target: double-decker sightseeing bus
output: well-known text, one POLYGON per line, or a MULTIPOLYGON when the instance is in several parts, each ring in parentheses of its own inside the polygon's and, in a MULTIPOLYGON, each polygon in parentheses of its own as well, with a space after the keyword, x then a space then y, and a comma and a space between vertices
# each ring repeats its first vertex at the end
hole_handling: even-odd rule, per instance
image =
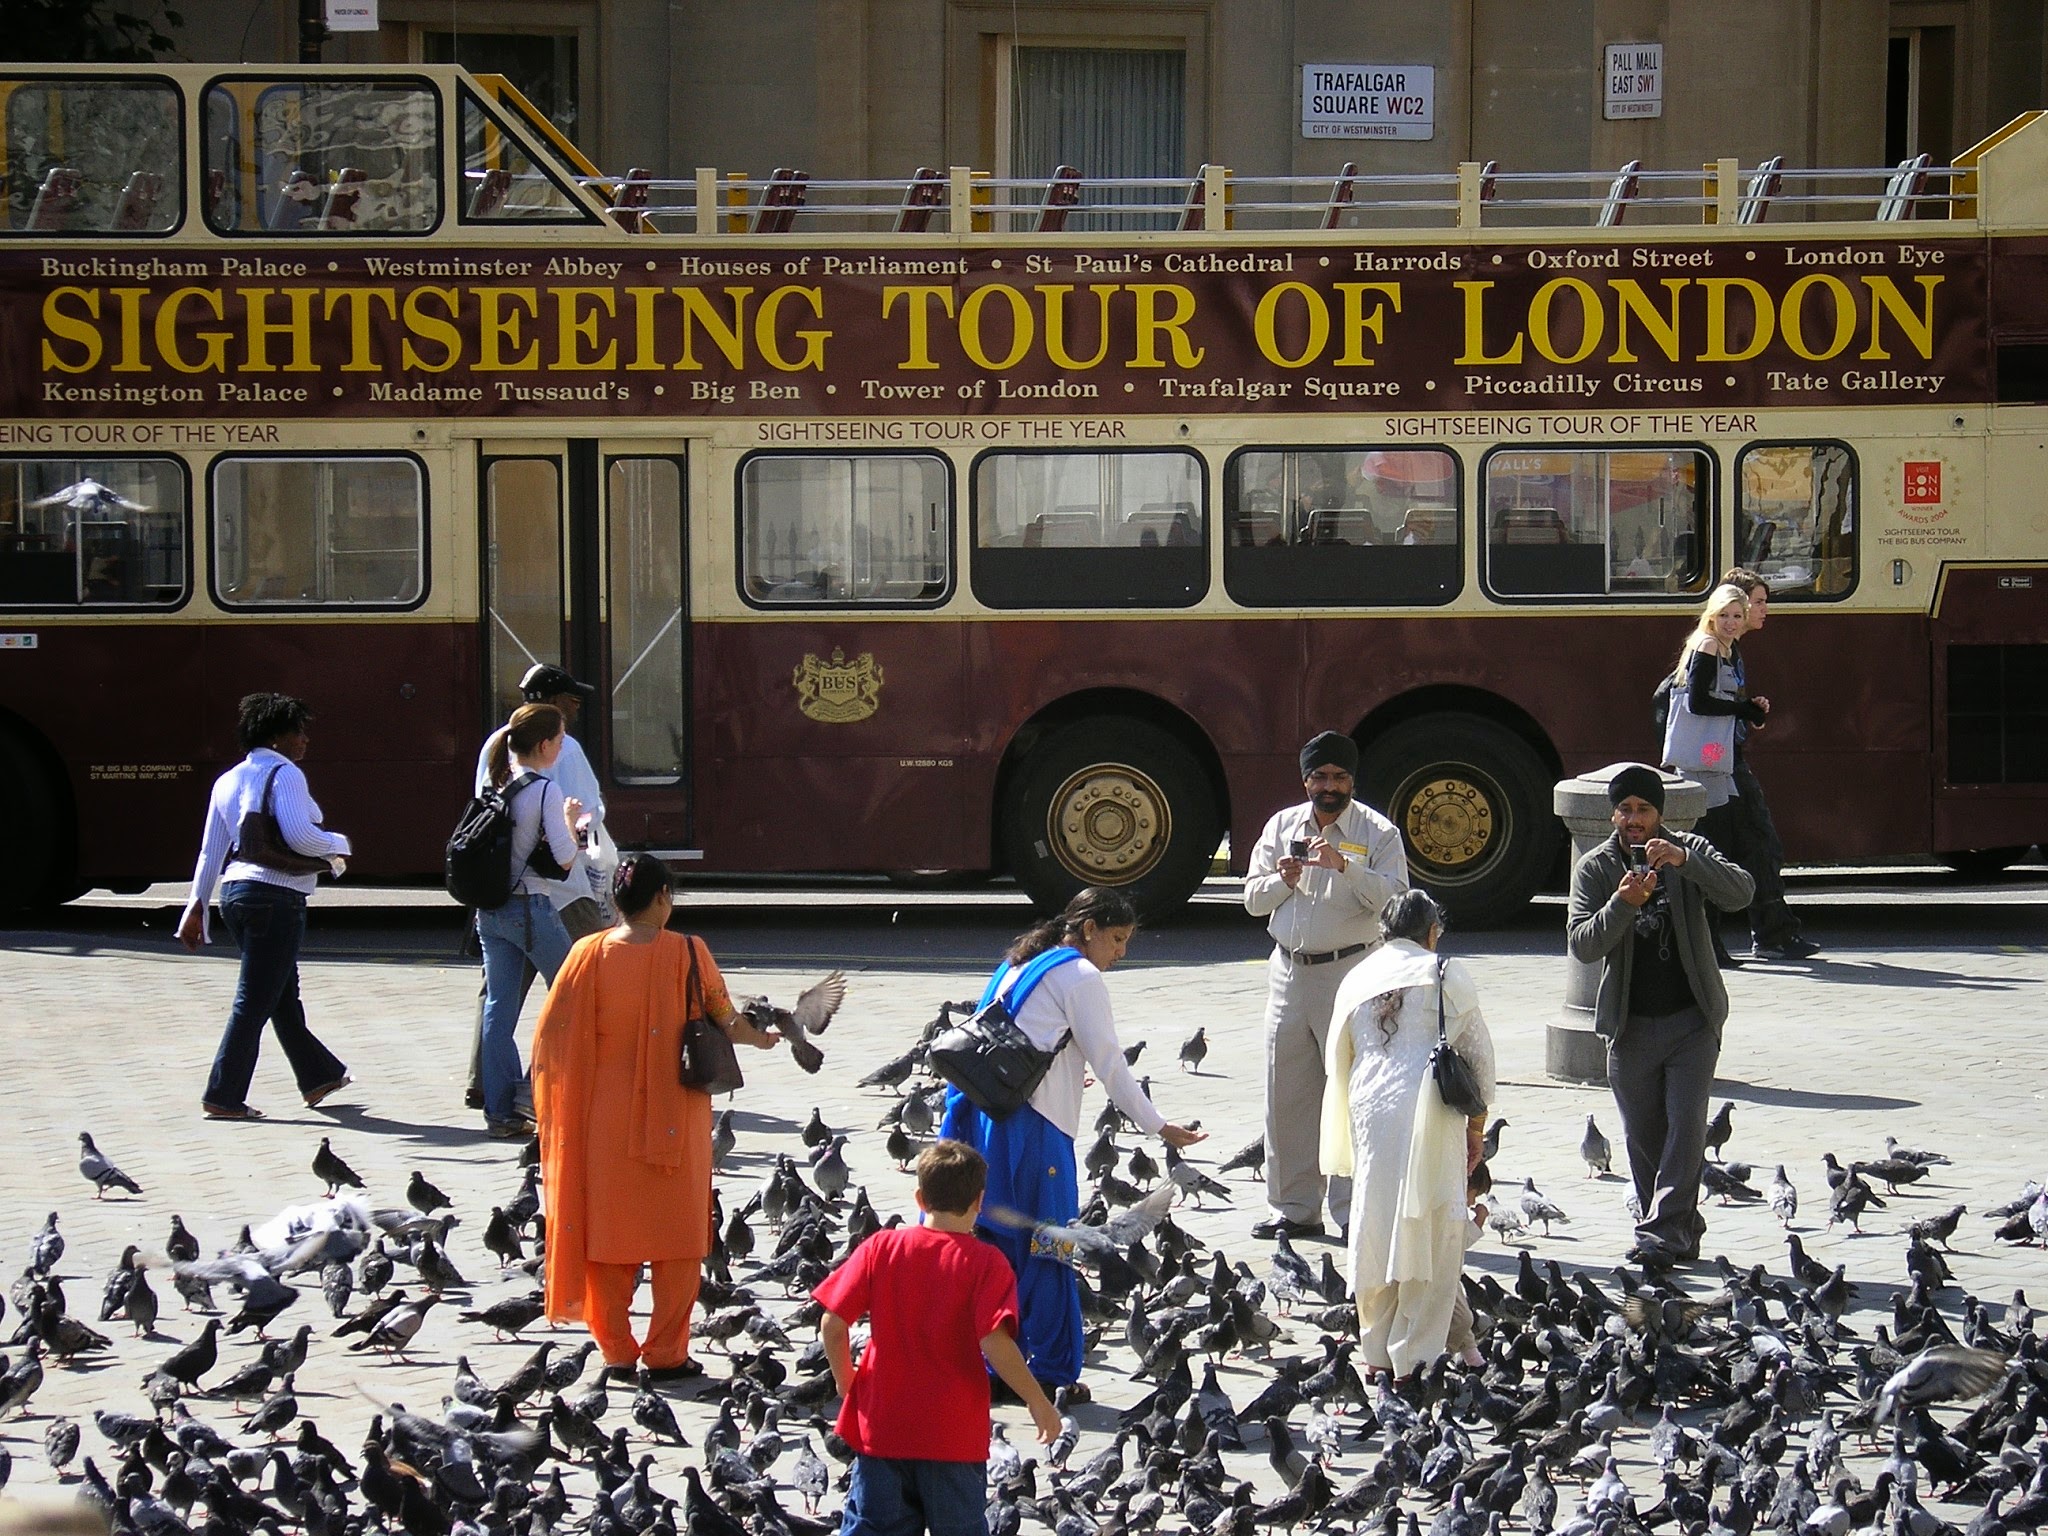
POLYGON ((1793 859, 2003 858, 2048 836, 2048 127, 2022 118, 1951 166, 1798 173, 1776 164, 1565 178, 1469 164, 1440 177, 1253 178, 1211 165, 1185 185, 1105 186, 1067 167, 1039 186, 926 167, 897 184, 600 173, 501 82, 450 67, 18 69, 1 80, 0 755, 18 830, 0 895, 13 908, 184 874, 243 691, 280 688, 314 705, 317 795, 370 877, 433 873, 478 747, 534 661, 562 663, 600 690, 581 724, 619 843, 675 853, 703 872, 1005 871, 1043 903, 1088 882, 1127 885, 1154 911, 1186 898, 1227 838, 1238 868, 1270 811, 1298 796, 1297 744, 1324 727, 1356 736, 1364 795, 1401 825, 1414 870, 1468 922, 1507 915, 1561 870, 1550 786, 1564 773, 1656 753, 1648 697, 1721 569, 1759 568, 1775 597, 1753 668, 1775 708, 1752 748, 1793 859))

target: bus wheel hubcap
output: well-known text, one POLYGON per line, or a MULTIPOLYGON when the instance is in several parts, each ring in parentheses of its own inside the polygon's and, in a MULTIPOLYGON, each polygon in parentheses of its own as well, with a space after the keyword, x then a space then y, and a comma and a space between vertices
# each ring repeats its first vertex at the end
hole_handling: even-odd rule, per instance
POLYGON ((1154 780, 1135 768, 1121 764, 1095 764, 1077 771, 1065 781, 1051 803, 1050 844, 1061 866, 1074 877, 1093 884, 1124 884, 1141 878, 1156 866, 1170 841, 1171 817, 1166 797, 1154 780))
POLYGON ((1456 874, 1469 873, 1484 860, 1496 836, 1496 817, 1492 798, 1482 786, 1461 775, 1451 774, 1423 779, 1411 788, 1402 807, 1402 826, 1418 858, 1437 869, 1456 874))

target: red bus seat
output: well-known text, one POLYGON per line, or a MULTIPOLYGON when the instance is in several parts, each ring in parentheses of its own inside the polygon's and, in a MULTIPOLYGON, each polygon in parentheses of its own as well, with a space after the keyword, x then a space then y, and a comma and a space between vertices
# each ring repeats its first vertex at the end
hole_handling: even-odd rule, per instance
POLYGON ((1037 227, 1040 233, 1056 233, 1064 230, 1069 213, 1080 201, 1080 172, 1072 166, 1063 164, 1056 168, 1053 178, 1049 184, 1037 227))

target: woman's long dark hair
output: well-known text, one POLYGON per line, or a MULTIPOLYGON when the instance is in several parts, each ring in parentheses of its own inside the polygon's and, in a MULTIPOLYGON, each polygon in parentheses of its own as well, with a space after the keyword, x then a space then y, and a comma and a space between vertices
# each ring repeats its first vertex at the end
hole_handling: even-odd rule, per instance
POLYGON ((1084 923, 1092 920, 1098 928, 1135 927, 1137 920, 1135 908, 1128 898, 1113 890, 1089 887, 1076 893, 1060 912, 1020 934, 1006 951, 1005 962, 1011 965, 1019 965, 1060 944, 1080 937, 1084 923))
MULTIPOLYGON (((1418 888, 1395 893, 1384 905, 1378 921, 1383 940, 1405 939, 1426 946, 1431 929, 1441 929, 1445 924, 1441 907, 1427 892, 1418 888)), ((1373 1020, 1381 1032, 1384 1046, 1390 1046, 1398 1029, 1398 1016, 1407 988, 1400 988, 1379 994, 1373 1001, 1373 1020)))

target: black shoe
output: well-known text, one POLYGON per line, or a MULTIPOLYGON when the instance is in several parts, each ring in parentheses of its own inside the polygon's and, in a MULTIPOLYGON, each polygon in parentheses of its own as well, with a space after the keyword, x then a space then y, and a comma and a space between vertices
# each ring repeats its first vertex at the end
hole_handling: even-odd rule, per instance
POLYGON ((1797 938, 1775 943, 1757 943, 1750 953, 1750 958, 1769 963, 1786 963, 1807 959, 1819 953, 1820 947, 1816 942, 1802 938, 1797 938))
POLYGON ((705 1376, 705 1366, 695 1358, 686 1358, 676 1364, 667 1367, 647 1369, 648 1382, 656 1385, 677 1383, 705 1376))
POLYGON ((464 1103, 467 1108, 477 1110, 484 1108, 485 1101, 481 1088, 473 1088, 466 1091, 464 1103))
POLYGON ((1252 1229, 1252 1237, 1261 1240, 1273 1240, 1283 1235, 1291 1239, 1321 1237, 1325 1234, 1325 1226, 1320 1220, 1298 1221, 1276 1216, 1255 1225, 1252 1229))
POLYGON ((1718 968, 1723 969, 1740 968, 1742 964, 1727 949, 1717 934, 1713 939, 1713 948, 1718 968))

